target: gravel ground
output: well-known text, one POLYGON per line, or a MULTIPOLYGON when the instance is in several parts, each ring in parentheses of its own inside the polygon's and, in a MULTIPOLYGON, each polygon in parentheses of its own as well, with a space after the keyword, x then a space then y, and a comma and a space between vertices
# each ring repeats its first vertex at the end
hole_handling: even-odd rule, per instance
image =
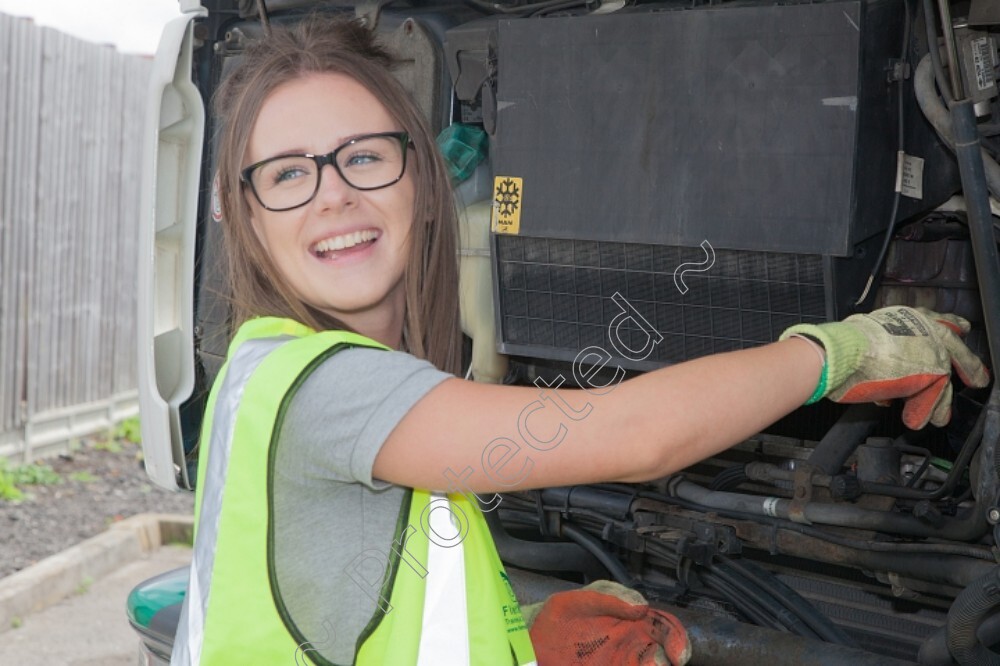
POLYGON ((50 466, 60 478, 55 484, 23 485, 24 499, 18 502, 0 499, 0 577, 6 576, 104 531, 111 523, 136 514, 150 512, 189 514, 193 513, 194 493, 172 493, 154 485, 144 472, 140 446, 121 437, 84 442, 70 453, 37 462, 50 466))

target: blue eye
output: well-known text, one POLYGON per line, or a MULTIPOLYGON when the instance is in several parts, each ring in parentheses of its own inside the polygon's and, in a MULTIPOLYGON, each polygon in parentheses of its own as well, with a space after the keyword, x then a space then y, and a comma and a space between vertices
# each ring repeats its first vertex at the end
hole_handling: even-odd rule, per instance
POLYGON ((288 167, 276 172, 273 176, 273 182, 276 184, 298 178, 306 175, 304 170, 298 167, 288 167))
POLYGON ((311 158, 300 156, 290 156, 277 158, 268 162, 259 169, 255 177, 256 184, 267 189, 309 182, 310 176, 315 172, 315 165, 311 158))
POLYGON ((383 157, 380 155, 370 151, 361 152, 350 155, 343 164, 343 167, 347 168, 355 166, 361 166, 376 163, 383 161, 383 157))

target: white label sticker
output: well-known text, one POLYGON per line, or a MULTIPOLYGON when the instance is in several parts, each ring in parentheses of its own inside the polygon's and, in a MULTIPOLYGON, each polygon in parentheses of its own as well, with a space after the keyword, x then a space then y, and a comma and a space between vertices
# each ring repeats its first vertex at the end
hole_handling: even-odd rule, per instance
POLYGON ((993 66, 993 57, 990 37, 984 36, 972 40, 971 42, 974 67, 977 85, 979 91, 987 90, 995 85, 995 76, 993 66))
POLYGON ((916 199, 922 199, 922 187, 924 159, 909 155, 902 151, 898 151, 897 174, 895 190, 905 196, 916 199))

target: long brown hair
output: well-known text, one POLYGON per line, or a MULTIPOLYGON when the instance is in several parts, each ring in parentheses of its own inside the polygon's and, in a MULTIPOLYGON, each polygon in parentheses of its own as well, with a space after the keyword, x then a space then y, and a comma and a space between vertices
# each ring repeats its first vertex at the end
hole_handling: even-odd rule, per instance
POLYGON ((271 35, 249 43, 239 62, 220 85, 213 104, 222 124, 219 148, 218 183, 228 264, 233 330, 248 319, 259 316, 289 317, 317 330, 350 329, 344 323, 302 301, 274 265, 252 228, 250 207, 239 178, 253 126, 265 100, 279 85, 309 73, 340 73, 352 77, 371 92, 412 139, 415 196, 409 258, 404 274, 405 308, 402 348, 444 370, 456 374, 460 371, 461 338, 458 304, 457 215, 445 168, 428 125, 419 108, 390 72, 396 61, 376 40, 375 34, 355 20, 314 15, 288 29, 274 24, 271 35))

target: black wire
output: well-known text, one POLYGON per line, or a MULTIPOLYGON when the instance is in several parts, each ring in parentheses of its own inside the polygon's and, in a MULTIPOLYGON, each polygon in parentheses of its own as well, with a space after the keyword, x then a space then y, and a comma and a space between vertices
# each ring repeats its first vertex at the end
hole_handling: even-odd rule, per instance
POLYGON ((709 487, 712 490, 727 490, 735 487, 748 480, 744 465, 737 465, 728 468, 718 473, 711 481, 709 487))
MULTIPOLYGON (((845 645, 853 645, 852 641, 844 635, 804 599, 768 572, 756 572, 718 555, 719 561, 700 566, 716 576, 709 575, 710 586, 728 598, 751 618, 772 617, 778 628, 783 627, 797 635, 825 640, 845 645)), ((564 521, 560 527, 561 534, 594 555, 607 569, 617 582, 630 587, 636 587, 637 583, 620 560, 604 549, 598 536, 586 532, 582 527, 564 521)), ((609 518, 591 510, 581 510, 568 507, 546 507, 546 510, 560 511, 565 514, 584 514, 595 523, 591 528, 600 536, 604 524, 625 525, 620 521, 609 518)), ((644 543, 663 555, 670 553, 661 542, 643 537, 644 543)), ((665 558, 668 564, 675 560, 678 571, 684 562, 692 562, 689 558, 671 556, 665 558)), ((522 515, 523 522, 536 524, 537 516, 527 512, 522 515)))
MULTIPOLYGON (((898 126, 897 137, 897 155, 904 153, 905 149, 904 112, 905 73, 909 67, 909 47, 911 28, 911 22, 910 0, 903 0, 905 11, 905 23, 902 50, 900 58, 903 68, 896 85, 898 126)), ((875 281, 884 263, 887 252, 893 238, 901 197, 901 191, 897 187, 893 199, 892 209, 888 219, 888 225, 885 232, 885 237, 878 256, 873 266, 863 291, 854 305, 859 306, 867 299, 871 292, 875 281)), ((897 162, 897 171, 902 166, 897 162)))
POLYGON ((719 593, 749 619, 757 625, 787 633, 791 633, 787 627, 765 609, 760 608, 750 599, 723 577, 714 572, 700 572, 701 579, 710 587, 719 593))
MULTIPOLYGON (((787 617, 787 613, 783 613, 780 605, 762 591, 728 571, 717 572, 713 567, 699 573, 699 577, 709 586, 738 608, 746 617, 761 626, 765 626, 784 631, 790 630, 778 618, 787 617)), ((608 570, 611 576, 618 582, 629 587, 636 587, 636 582, 620 560, 604 549, 598 538, 567 522, 563 522, 560 527, 561 533, 595 556, 608 570)), ((677 556, 659 542, 646 539, 646 544, 652 552, 656 552, 669 562, 676 561, 677 556)), ((538 517, 530 512, 508 517, 514 522, 530 524, 538 528, 538 517)), ((806 630, 803 622, 801 630, 806 630)), ((618 521, 608 520, 613 523, 618 521)))
POLYGON ((619 559, 604 549, 601 541, 590 534, 578 529, 572 525, 564 522, 560 527, 561 533, 595 556, 607 569, 617 582, 629 587, 635 587, 635 582, 625 566, 619 559))
MULTIPOLYGON (((850 647, 857 647, 853 639, 808 601, 770 572, 749 560, 737 560, 717 554, 711 563, 698 565, 698 580, 731 603, 749 620, 759 625, 850 647)), ((597 558, 616 581, 626 586, 659 589, 654 585, 639 584, 630 574, 622 561, 604 548, 599 536, 607 524, 626 526, 631 524, 592 511, 562 506, 545 506, 546 510, 583 518, 596 534, 592 534, 581 524, 564 521, 559 528, 562 536, 575 542, 597 558)), ((682 570, 689 570, 693 560, 679 555, 660 540, 642 536, 646 551, 652 556, 658 556, 676 571, 678 585, 689 586, 688 576, 680 574, 682 570)), ((526 511, 511 517, 513 521, 538 527, 539 519, 534 512, 535 506, 525 505, 526 511)), ((678 589, 668 589, 668 593, 677 594, 678 589)), ((910 544, 883 544, 897 546, 910 544)), ((632 494, 634 489, 625 486, 632 494)))
MULTIPOLYGON (((634 587, 635 582, 625 566, 617 557, 603 548, 601 541, 592 535, 583 531, 564 521, 560 526, 561 534, 578 545, 591 554, 606 568, 615 581, 630 587, 634 587)), ((512 522, 531 525, 539 529, 539 516, 529 513, 524 513, 519 515, 512 515, 508 514, 507 519, 512 522)))
POLYGON ((938 42, 935 12, 931 0, 923 0, 923 7, 929 52, 937 86, 948 107, 954 102, 954 97, 941 63, 938 42))
POLYGON ((923 475, 930 466, 932 455, 930 451, 926 448, 908 445, 896 444, 893 446, 903 453, 916 453, 923 456, 922 463, 912 475, 904 487, 913 488, 916 483, 923 475))
POLYGON ((572 8, 578 6, 586 7, 588 1, 584 0, 564 0, 560 2, 555 2, 550 6, 533 12, 528 16, 535 17, 543 16, 551 12, 572 8))
MULTIPOLYGON (((698 576, 704 585, 730 603, 749 620, 758 625, 781 631, 788 632, 787 628, 776 617, 760 607, 751 599, 725 578, 712 570, 699 570, 698 576)), ((678 556, 663 544, 651 540, 647 545, 647 549, 669 560, 678 556)))
POLYGON ((753 578, 765 589, 770 590, 773 595, 806 623, 822 640, 850 647, 858 647, 857 643, 828 617, 820 612, 815 606, 782 581, 776 575, 750 560, 744 559, 737 560, 725 558, 729 565, 742 572, 745 576, 753 578))
POLYGON ((497 2, 488 2, 484 0, 463 0, 466 4, 474 8, 488 13, 511 14, 528 14, 534 12, 542 11, 565 4, 566 0, 548 0, 522 5, 507 6, 497 2))
POLYGON ((810 627, 794 609, 782 603, 768 590, 757 584, 754 578, 737 569, 726 559, 718 556, 717 561, 710 562, 706 568, 718 575, 771 616, 783 627, 793 634, 814 639, 819 638, 818 632, 813 631, 810 627))

